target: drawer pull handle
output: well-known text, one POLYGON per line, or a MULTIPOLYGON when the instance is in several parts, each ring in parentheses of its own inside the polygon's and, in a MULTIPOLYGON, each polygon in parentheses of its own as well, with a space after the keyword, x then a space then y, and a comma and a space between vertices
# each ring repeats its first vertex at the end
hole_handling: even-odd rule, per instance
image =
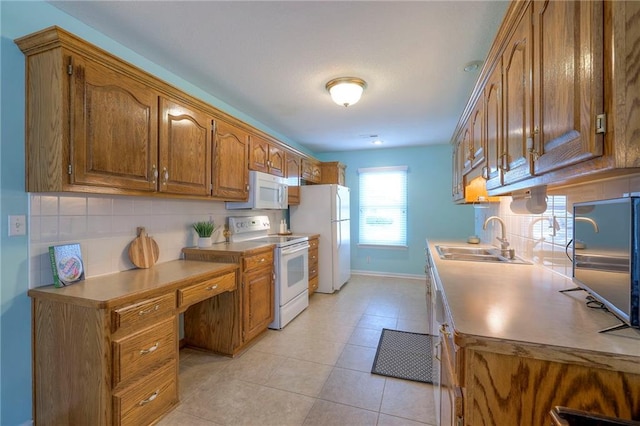
POLYGON ((148 398, 143 400, 138 403, 139 406, 143 406, 151 402, 157 398, 159 394, 159 392, 161 391, 157 390, 148 398))
POLYGON ((213 285, 206 288, 207 291, 211 291, 217 289, 218 287, 217 283, 216 285, 213 285))
POLYGON ((138 315, 141 316, 145 315, 147 314, 158 310, 160 306, 156 304, 155 306, 149 309, 145 310, 143 310, 139 311, 138 315))
POLYGON ((265 258, 261 258, 260 261, 260 262, 264 262, 265 260, 265 258))
POLYGON ((154 345, 147 349, 140 350, 140 354, 143 355, 150 353, 151 353, 157 350, 159 346, 159 342, 156 342, 154 345))

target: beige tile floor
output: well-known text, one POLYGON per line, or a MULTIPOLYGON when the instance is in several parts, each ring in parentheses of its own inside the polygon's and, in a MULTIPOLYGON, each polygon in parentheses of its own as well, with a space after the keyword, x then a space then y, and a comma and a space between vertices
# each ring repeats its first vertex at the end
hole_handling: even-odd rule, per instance
POLYGON ((281 331, 269 330, 243 354, 233 359, 186 349, 180 351, 180 405, 160 422, 160 426, 191 425, 275 425, 279 426, 312 425, 435 425, 435 411, 432 385, 374 375, 370 372, 382 328, 428 333, 424 282, 420 280, 355 275, 340 291, 331 295, 315 293, 310 299, 310 306, 281 331))

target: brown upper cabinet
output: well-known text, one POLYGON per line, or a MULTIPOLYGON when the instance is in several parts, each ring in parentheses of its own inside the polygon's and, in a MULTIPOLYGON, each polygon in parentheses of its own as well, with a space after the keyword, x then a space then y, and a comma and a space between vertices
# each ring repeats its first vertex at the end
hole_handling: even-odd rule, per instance
POLYGON ((532 175, 531 170, 532 165, 529 159, 529 152, 528 141, 532 132, 532 99, 533 94, 531 88, 531 46, 532 38, 531 15, 532 3, 528 4, 516 25, 515 30, 507 42, 506 49, 502 55, 503 73, 503 109, 502 114, 505 131, 503 140, 503 145, 498 147, 500 153, 500 169, 502 173, 501 185, 516 182, 532 175))
POLYGON ((633 106, 640 98, 639 84, 634 77, 639 72, 628 55, 640 44, 640 36, 638 12, 640 8, 635 2, 569 1, 514 1, 510 5, 475 87, 452 138, 454 154, 454 200, 465 200, 464 194, 456 194, 456 188, 462 185, 462 192, 474 176, 484 176, 489 195, 503 195, 534 186, 568 184, 640 171, 640 145, 632 116, 638 119, 639 112, 633 106))
POLYGON ((212 117, 205 112, 185 106, 178 102, 160 97, 161 122, 159 140, 159 167, 158 188, 160 192, 206 196, 211 195, 212 157, 212 117))
POLYGON ((303 180, 313 183, 320 183, 322 178, 321 173, 321 163, 317 160, 310 157, 303 157, 301 163, 302 167, 302 171, 301 176, 303 180))
POLYGON ((284 177, 286 164, 285 155, 285 150, 281 147, 271 143, 265 139, 255 135, 250 135, 249 154, 249 169, 263 172, 282 177, 284 177))
POLYGON ((345 186, 346 182, 346 165, 339 162, 321 162, 321 184, 336 184, 340 185, 345 186))
POLYGON ((286 171, 285 175, 289 186, 288 191, 288 205, 298 205, 300 202, 300 187, 299 189, 301 172, 302 167, 301 164, 302 157, 290 151, 286 153, 286 171))
POLYGON ((531 153, 535 174, 547 172, 602 155, 604 138, 604 118, 599 118, 604 112, 604 81, 603 77, 604 57, 603 27, 604 23, 604 3, 596 1, 579 1, 567 2, 547 1, 533 3, 533 86, 534 90, 533 117, 533 134, 527 135, 533 139, 533 149, 531 153))
POLYGON ((500 180, 499 167, 501 158, 499 149, 502 145, 503 136, 502 119, 502 57, 497 60, 494 70, 490 74, 484 89, 485 115, 486 130, 484 134, 486 138, 486 152, 485 157, 486 161, 482 168, 482 177, 487 180, 486 186, 490 188, 491 182, 500 180))
POLYGON ((215 127, 213 172, 213 196, 219 198, 229 200, 247 200, 249 187, 248 178, 248 157, 249 133, 240 127, 222 120, 217 120, 215 127))
MULTIPOLYGON (((286 176, 286 153, 290 153, 300 166, 302 157, 297 152, 262 132, 191 96, 95 46, 58 27, 51 27, 15 40, 26 58, 26 190, 30 192, 78 192, 131 195, 146 195, 225 200, 246 200, 248 196, 248 173, 250 168, 281 176, 286 176)), ((319 181, 319 161, 318 173, 312 175, 319 181)))

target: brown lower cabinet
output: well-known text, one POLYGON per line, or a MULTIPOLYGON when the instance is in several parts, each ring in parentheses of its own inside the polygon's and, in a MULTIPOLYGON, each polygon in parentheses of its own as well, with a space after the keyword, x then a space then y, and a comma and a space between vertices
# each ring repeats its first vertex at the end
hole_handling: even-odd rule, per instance
POLYGON ((636 420, 640 419, 640 371, 637 358, 610 354, 597 354, 581 352, 573 348, 552 346, 525 341, 506 340, 460 333, 455 326, 439 276, 429 265, 433 265, 433 256, 427 250, 429 297, 436 297, 434 304, 428 299, 433 322, 439 325, 434 361, 436 384, 436 402, 439 406, 440 426, 493 425, 543 426, 550 424, 549 413, 554 406, 563 406, 578 410, 594 411, 601 415, 636 420))
MULTIPOLYGON (((212 307, 208 302, 237 292, 237 265, 177 260, 156 265, 148 269, 136 269, 88 279, 80 283, 61 288, 50 286, 28 290, 32 301, 33 381, 33 413, 35 425, 144 425, 154 423, 178 403, 178 313, 190 306, 212 307)), ((218 332, 212 324, 208 324, 210 334, 218 332)), ((184 326, 190 321, 200 321, 189 317, 184 326)))
POLYGON ((200 304, 194 305, 185 311, 184 341, 187 345, 206 349, 221 354, 232 356, 238 353, 257 336, 265 331, 274 318, 275 297, 274 292, 273 247, 269 245, 258 249, 242 251, 189 248, 183 248, 185 259, 213 262, 227 262, 241 265, 238 281, 239 291, 226 293, 214 299, 209 299, 200 304))
POLYGON ((319 282, 318 261, 319 263, 319 235, 316 235, 309 237, 309 251, 308 262, 309 280, 308 287, 310 296, 317 290, 319 282))

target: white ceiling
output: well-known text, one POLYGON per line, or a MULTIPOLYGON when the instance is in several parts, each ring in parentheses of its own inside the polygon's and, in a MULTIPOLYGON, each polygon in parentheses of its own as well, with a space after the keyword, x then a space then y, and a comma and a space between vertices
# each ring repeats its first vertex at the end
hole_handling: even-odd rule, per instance
POLYGON ((268 128, 317 153, 335 151, 378 148, 371 143, 374 135, 384 141, 383 148, 448 143, 477 78, 479 72, 464 73, 463 67, 470 62, 485 59, 507 7, 507 1, 470 1, 77 1, 53 1, 53 5, 260 122, 268 128), (347 108, 333 104, 325 88, 325 83, 334 77, 355 76, 365 80, 368 86, 360 102, 347 108))

